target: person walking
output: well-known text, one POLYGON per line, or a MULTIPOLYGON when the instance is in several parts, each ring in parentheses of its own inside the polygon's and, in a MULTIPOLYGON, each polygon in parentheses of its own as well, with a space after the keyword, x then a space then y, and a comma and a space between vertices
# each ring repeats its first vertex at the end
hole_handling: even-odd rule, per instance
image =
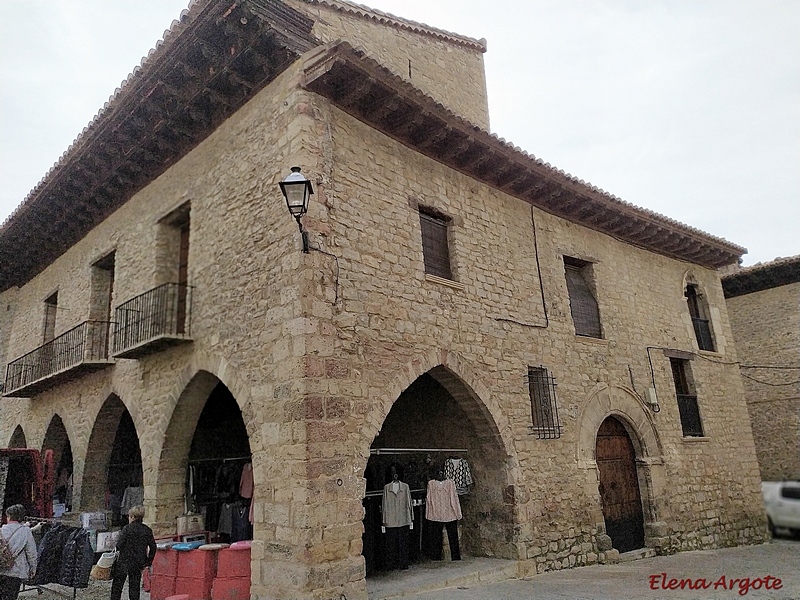
POLYGON ((152 530, 142 522, 145 512, 143 507, 138 505, 129 509, 128 514, 129 522, 122 530, 116 544, 116 548, 119 553, 112 570, 113 574, 111 592, 111 600, 120 600, 126 578, 128 579, 129 593, 129 600, 139 600, 140 596, 141 578, 142 570, 152 564, 156 551, 156 544, 152 530))
POLYGON ((7 570, 0 572, 0 600, 17 600, 22 581, 27 581, 33 578, 36 569, 37 551, 35 542, 30 527, 20 522, 24 517, 26 511, 23 505, 16 504, 9 507, 6 511, 8 522, 2 526, 0 533, 7 543, 15 559, 14 564, 7 570))

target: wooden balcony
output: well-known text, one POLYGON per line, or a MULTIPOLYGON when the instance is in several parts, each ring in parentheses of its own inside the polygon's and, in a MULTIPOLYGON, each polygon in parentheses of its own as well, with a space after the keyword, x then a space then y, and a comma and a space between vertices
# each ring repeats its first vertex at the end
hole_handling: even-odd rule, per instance
POLYGON ((90 320, 82 323, 7 365, 3 396, 8 397, 31 397, 62 383, 74 379, 84 372, 104 368, 114 362, 109 356, 109 337, 110 323, 106 321, 96 321, 90 320))
POLYGON ((156 352, 173 345, 191 342, 191 321, 192 287, 184 284, 174 283, 163 284, 127 301, 115 309, 115 324, 112 355, 116 358, 138 358, 156 352))

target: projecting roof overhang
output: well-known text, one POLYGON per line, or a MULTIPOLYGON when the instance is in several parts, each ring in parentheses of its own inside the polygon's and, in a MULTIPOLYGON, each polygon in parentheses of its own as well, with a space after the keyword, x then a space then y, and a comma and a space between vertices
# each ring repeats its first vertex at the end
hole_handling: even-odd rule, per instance
POLYGON ((310 61, 305 70, 305 87, 325 97, 340 109, 409 147, 443 164, 550 213, 637 246, 664 255, 712 268, 736 263, 746 249, 653 212, 634 206, 549 165, 459 117, 431 98, 344 42, 331 45, 310 61))
POLYGON ((722 282, 725 297, 729 298, 800 282, 800 255, 792 257, 779 258, 769 262, 748 267, 723 277, 722 282))
POLYGON ((198 0, 174 22, 158 45, 131 74, 49 172, 0 228, 0 291, 29 281, 135 194, 181 158, 306 51, 320 44, 311 34, 313 20, 274 0, 198 0))

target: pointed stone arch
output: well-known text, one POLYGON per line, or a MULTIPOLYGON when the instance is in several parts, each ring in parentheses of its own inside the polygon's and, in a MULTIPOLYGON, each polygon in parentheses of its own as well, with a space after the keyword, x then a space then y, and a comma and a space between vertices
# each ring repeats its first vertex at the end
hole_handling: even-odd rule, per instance
POLYGON ((466 413, 480 435, 488 440, 496 440, 502 448, 508 461, 513 461, 515 456, 511 426, 508 419, 491 393, 489 387, 484 384, 478 375, 478 371, 456 353, 443 349, 429 351, 396 369, 397 374, 389 383, 385 392, 376 398, 361 430, 362 435, 359 450, 365 461, 369 456, 369 449, 399 395, 424 374, 430 374, 451 394, 459 405, 466 413))
POLYGON ((156 503, 152 520, 154 529, 167 531, 174 527, 176 517, 184 512, 184 484, 190 448, 201 414, 211 393, 218 384, 223 384, 234 398, 241 412, 251 450, 254 471, 258 468, 260 444, 258 419, 251 398, 250 386, 245 384, 243 379, 237 375, 234 368, 223 358, 196 353, 180 374, 170 393, 164 399, 165 409, 162 413, 168 421, 161 431, 160 450, 150 454, 151 463, 145 466, 145 471, 155 472, 155 478, 150 482, 156 486, 156 503))
MULTIPOLYGON (((379 448, 463 448, 466 452, 456 458, 466 458, 470 464, 475 484, 470 493, 462 498, 462 509, 466 525, 463 529, 462 546, 472 556, 494 556, 512 559, 519 558, 519 549, 516 545, 517 497, 515 482, 519 479, 510 423, 491 393, 472 366, 455 353, 440 349, 421 356, 396 370, 397 375, 373 404, 367 419, 368 426, 361 430, 359 453, 363 455, 362 472, 371 486, 387 468, 381 460, 393 462, 391 451, 370 456, 371 447, 379 448)), ((429 466, 435 465, 441 468, 449 454, 423 455, 416 458, 429 466)), ((424 486, 427 479, 417 483, 424 486)))
MULTIPOLYGON (((53 450, 53 464, 57 481, 57 487, 60 485, 61 481, 66 482, 68 476, 72 474, 74 469, 72 447, 68 432, 62 419, 57 412, 52 417, 47 428, 42 446, 42 452, 48 449, 53 450)), ((56 489, 56 494, 59 495, 62 502, 66 499, 67 490, 56 489)))
POLYGON ((17 425, 13 432, 10 440, 8 446, 10 448, 27 448, 27 443, 26 436, 23 429, 21 425, 17 425))
POLYGON ((73 504, 86 511, 99 510, 105 507, 105 497, 109 479, 108 475, 110 463, 122 420, 126 417, 130 420, 140 455, 141 451, 138 429, 127 406, 117 394, 111 393, 106 398, 95 417, 87 447, 85 460, 75 464, 75 488, 73 492, 73 504))
POLYGON ((604 521, 598 485, 599 477, 595 456, 597 433, 602 423, 609 417, 613 417, 625 428, 633 445, 636 458, 637 472, 642 499, 645 525, 645 543, 649 546, 657 546, 666 535, 668 528, 666 522, 669 518, 669 507, 665 492, 666 475, 660 438, 651 415, 642 398, 634 391, 624 386, 598 384, 592 391, 581 413, 578 425, 578 439, 576 443, 576 457, 578 465, 585 473, 585 488, 595 499, 595 504, 591 511, 595 522, 602 531, 604 521))

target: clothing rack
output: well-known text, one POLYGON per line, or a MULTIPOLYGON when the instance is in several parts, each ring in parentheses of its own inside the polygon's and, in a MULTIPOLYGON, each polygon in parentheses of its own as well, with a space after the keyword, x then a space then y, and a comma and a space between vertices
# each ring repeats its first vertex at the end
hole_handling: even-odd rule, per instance
MULTIPOLYGON (((73 587, 71 594, 42 585, 33 584, 23 581, 20 590, 19 594, 35 590, 37 590, 37 596, 47 592, 53 593, 64 598, 72 598, 72 600, 76 600, 77 588, 73 587)), ((32 521, 40 523, 62 524, 62 518, 52 518, 29 516, 27 516, 22 519, 26 522, 32 521)))
POLYGON ((189 464, 193 464, 205 462, 223 462, 248 461, 252 460, 251 456, 243 456, 241 457, 219 458, 193 459, 188 461, 189 464))
POLYGON ((374 448, 376 449, 370 449, 370 455, 389 455, 398 454, 421 453, 468 453, 468 449, 460 449, 438 448, 429 449, 419 448, 374 448))

